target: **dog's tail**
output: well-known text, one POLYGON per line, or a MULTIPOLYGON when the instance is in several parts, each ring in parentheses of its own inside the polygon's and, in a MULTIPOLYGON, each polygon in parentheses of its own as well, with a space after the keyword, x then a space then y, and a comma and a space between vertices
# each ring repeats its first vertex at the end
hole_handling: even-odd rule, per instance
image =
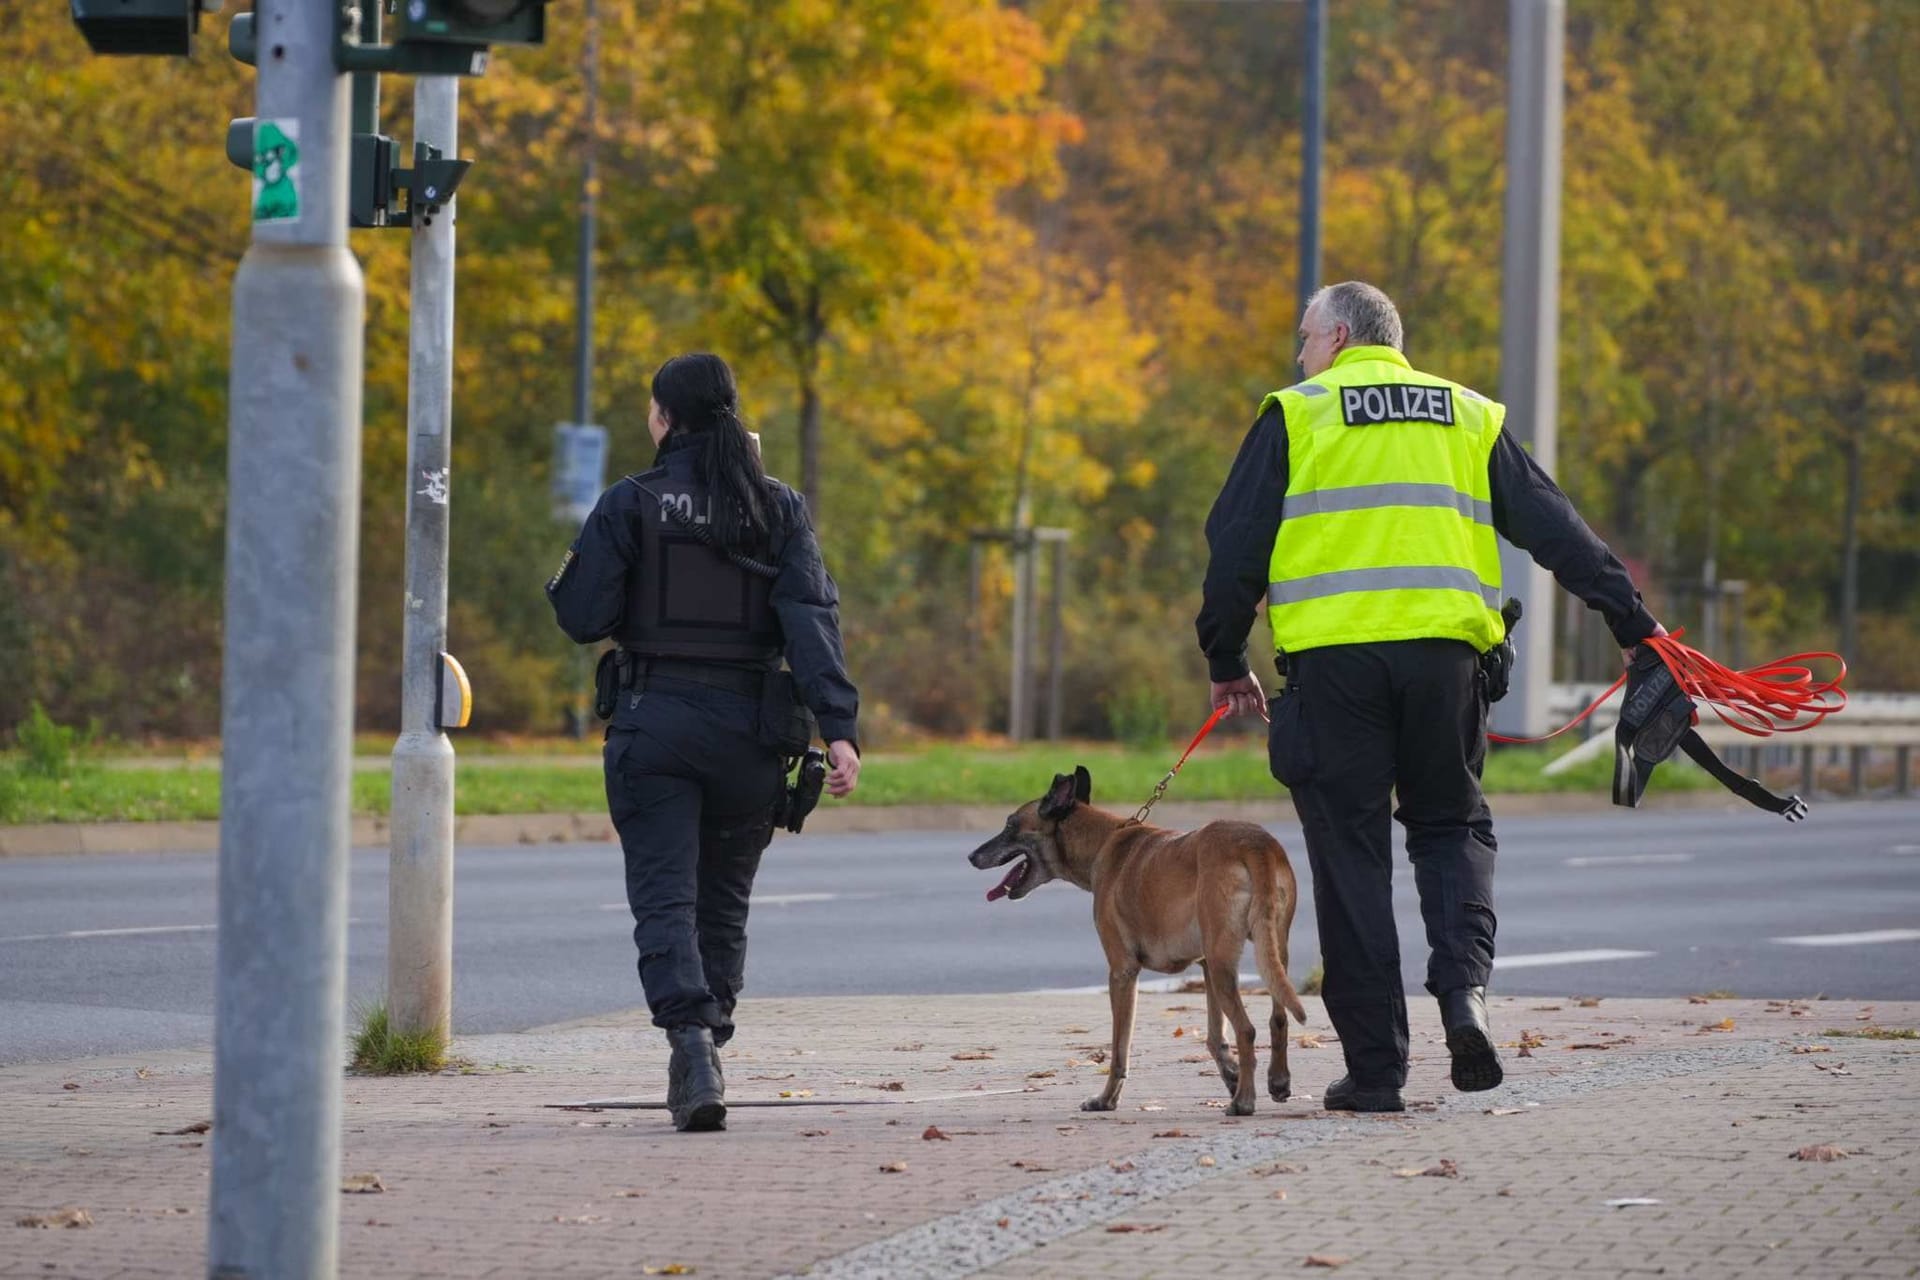
POLYGON ((1283 927, 1279 918, 1281 911, 1291 906, 1282 902, 1278 886, 1270 877, 1255 875, 1252 909, 1252 934, 1256 964, 1272 998, 1303 1024, 1307 1021, 1306 1013, 1298 994, 1291 982, 1282 958, 1283 927))

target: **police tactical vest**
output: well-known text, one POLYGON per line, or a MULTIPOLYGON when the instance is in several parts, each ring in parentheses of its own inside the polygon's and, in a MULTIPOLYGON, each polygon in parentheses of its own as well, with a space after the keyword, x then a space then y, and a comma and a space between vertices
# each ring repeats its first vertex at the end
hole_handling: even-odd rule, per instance
POLYGON ((634 570, 628 576, 628 600, 618 638, 620 645, 643 655, 777 666, 784 647, 777 617, 770 603, 771 580, 736 566, 694 530, 709 520, 709 498, 702 485, 672 474, 673 469, 659 468, 622 482, 643 487, 635 531, 638 553, 634 570))
POLYGON ((1484 653, 1502 639, 1500 560, 1491 511, 1489 460, 1505 416, 1505 407, 1457 384, 1414 370, 1400 352, 1384 345, 1347 348, 1316 378, 1268 395, 1260 407, 1282 406, 1288 438, 1289 473, 1281 523, 1270 561, 1269 618, 1276 648, 1289 653, 1330 645, 1426 638, 1456 638, 1484 653))

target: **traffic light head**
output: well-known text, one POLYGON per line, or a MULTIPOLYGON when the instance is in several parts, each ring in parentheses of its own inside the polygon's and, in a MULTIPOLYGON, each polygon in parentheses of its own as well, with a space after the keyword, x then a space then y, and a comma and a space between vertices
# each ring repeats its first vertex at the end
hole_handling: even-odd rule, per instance
POLYGON ((395 43, 542 44, 544 37, 544 0, 402 0, 396 8, 397 29, 395 43))
POLYGON ((71 17, 94 54, 188 56, 201 12, 218 11, 223 0, 70 0, 71 17))

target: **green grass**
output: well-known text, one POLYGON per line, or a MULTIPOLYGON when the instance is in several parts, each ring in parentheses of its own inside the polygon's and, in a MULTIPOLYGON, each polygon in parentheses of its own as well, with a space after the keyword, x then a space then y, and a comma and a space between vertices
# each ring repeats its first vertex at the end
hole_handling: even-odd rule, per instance
POLYGON ((1296 991, 1302 995, 1317 995, 1321 993, 1324 981, 1324 969, 1322 963, 1316 963, 1308 974, 1304 981, 1296 984, 1296 991))
POLYGON ((351 1063, 352 1069, 363 1074, 389 1075, 439 1072, 449 1065, 445 1042, 436 1030, 401 1034, 390 1027, 388 1013, 384 1004, 377 1004, 362 1014, 360 1027, 354 1032, 351 1063))
MULTIPOLYGON (((1062 744, 1017 746, 939 745, 920 750, 874 753, 866 762, 852 805, 969 804, 1012 807, 1041 795, 1055 774, 1084 763, 1093 775, 1095 804, 1125 813, 1139 806, 1180 753, 1178 744, 1148 751, 1111 744, 1062 744)), ((185 820, 211 820, 219 817, 220 773, 208 763, 116 768, 84 762, 67 777, 39 777, 0 761, 0 823, 185 820)), ((457 811, 463 815, 601 811, 606 803, 600 770, 571 760, 516 760, 458 771, 457 811)), ((1242 741, 1204 748, 1190 759, 1168 791, 1169 801, 1272 800, 1283 791, 1268 775, 1264 747, 1242 741)), ((1488 761, 1484 782, 1489 793, 1572 792, 1604 795, 1611 775, 1611 758, 1596 758, 1558 777, 1544 777, 1545 748, 1496 751, 1488 761)), ((352 777, 352 803, 355 814, 385 816, 390 806, 390 779, 385 769, 357 770, 352 777)), ((1689 764, 1671 761, 1657 776, 1655 790, 1712 786, 1711 780, 1689 764)), ((461 741, 459 752, 487 756, 461 741)), ((555 755, 576 754, 572 743, 555 755)))
POLYGON ((1920 1029, 1906 1028, 1888 1028, 1870 1025, 1852 1029, 1830 1029, 1821 1033, 1826 1037, 1867 1039, 1872 1040, 1920 1040, 1920 1029))

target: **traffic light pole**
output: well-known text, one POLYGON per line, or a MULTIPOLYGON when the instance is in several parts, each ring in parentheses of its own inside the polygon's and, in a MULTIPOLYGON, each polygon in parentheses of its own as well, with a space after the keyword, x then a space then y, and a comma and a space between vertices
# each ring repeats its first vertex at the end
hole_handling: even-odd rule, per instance
MULTIPOLYGON (((431 211, 417 204, 412 230, 405 600, 400 734, 393 752, 389 891, 388 1016, 396 1032, 435 1032, 443 1045, 449 1037, 452 988, 452 902, 454 843, 454 748, 441 726, 437 700, 447 628, 452 369, 455 272, 454 204, 431 211)), ((414 83, 415 141, 457 156, 458 79, 450 76, 421 76, 414 83)))
POLYGON ((347 82, 333 64, 335 5, 314 0, 260 0, 256 15, 259 46, 252 240, 234 279, 231 348, 214 1099, 207 1273, 218 1280, 311 1280, 336 1273, 355 603, 357 578, 364 287, 360 267, 347 248, 349 98, 347 82))

